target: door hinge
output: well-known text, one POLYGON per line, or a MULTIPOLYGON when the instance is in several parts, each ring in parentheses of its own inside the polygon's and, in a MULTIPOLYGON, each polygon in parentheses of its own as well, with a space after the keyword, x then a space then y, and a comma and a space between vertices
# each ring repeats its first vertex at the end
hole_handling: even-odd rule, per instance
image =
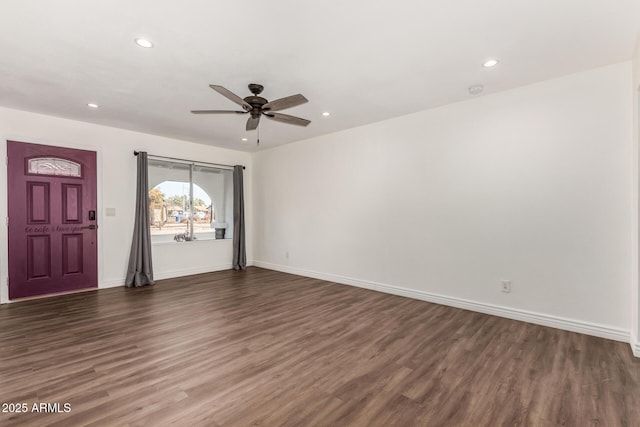
POLYGON ((6 220, 6 224, 8 228, 9 225, 9 218, 7 215, 6 220))

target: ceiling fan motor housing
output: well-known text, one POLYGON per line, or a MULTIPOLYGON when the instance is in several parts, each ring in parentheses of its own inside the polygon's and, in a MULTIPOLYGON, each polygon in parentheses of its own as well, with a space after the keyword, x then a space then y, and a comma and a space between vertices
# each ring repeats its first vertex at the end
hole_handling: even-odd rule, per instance
POLYGON ((262 106, 266 104, 268 102, 265 98, 258 96, 249 96, 244 98, 244 101, 251 105, 254 111, 255 110, 261 110, 262 106))
POLYGON ((268 102, 265 98, 258 96, 264 89, 263 85, 252 83, 248 85, 249 90, 253 93, 253 96, 244 97, 244 101, 251 105, 252 109, 250 111, 253 118, 260 116, 262 112, 262 106, 268 102))

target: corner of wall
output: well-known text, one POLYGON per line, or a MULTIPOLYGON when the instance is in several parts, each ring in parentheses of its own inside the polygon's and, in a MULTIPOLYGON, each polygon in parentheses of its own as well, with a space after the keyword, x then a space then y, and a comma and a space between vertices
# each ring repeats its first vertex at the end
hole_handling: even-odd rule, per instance
POLYGON ((633 213, 632 236, 633 240, 632 257, 632 288, 631 297, 632 304, 631 311, 631 344, 633 352, 636 357, 640 357, 640 35, 637 40, 632 61, 632 127, 633 161, 632 171, 633 187, 633 213))
POLYGON ((632 352, 632 353, 635 357, 640 358, 640 342, 637 338, 637 336, 633 333, 631 333, 630 340, 630 344, 632 352))
POLYGON ((8 285, 5 280, 0 280, 0 304, 10 303, 8 296, 8 285))

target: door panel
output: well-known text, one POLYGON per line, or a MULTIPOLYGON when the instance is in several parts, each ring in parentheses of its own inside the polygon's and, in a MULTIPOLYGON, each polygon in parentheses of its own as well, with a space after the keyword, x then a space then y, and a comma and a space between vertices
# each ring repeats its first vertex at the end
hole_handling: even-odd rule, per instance
POLYGON ((82 186, 77 184, 62 184, 62 206, 63 218, 62 222, 66 224, 73 223, 78 223, 82 221, 81 217, 82 207, 82 186))
POLYGON ((8 163, 9 223, 9 298, 13 299, 97 287, 97 225, 94 217, 90 218, 89 211, 97 211, 96 182, 96 152, 11 141, 7 141, 8 163))
POLYGON ((47 235, 32 235, 27 236, 28 242, 28 253, 27 262, 28 280, 36 279, 49 278, 51 277, 51 248, 50 237, 47 235))
POLYGON ((62 252, 63 260, 62 264, 63 268, 62 275, 80 274, 82 273, 83 259, 83 234, 67 234, 62 236, 62 252))
POLYGON ((49 212, 50 206, 49 202, 50 198, 49 187, 49 183, 37 182, 27 182, 28 224, 49 224, 49 212))

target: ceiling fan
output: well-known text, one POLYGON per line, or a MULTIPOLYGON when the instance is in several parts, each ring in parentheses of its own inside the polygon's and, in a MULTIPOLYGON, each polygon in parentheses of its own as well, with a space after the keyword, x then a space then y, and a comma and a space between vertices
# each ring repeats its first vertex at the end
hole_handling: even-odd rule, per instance
POLYGON ((275 100, 270 102, 259 95, 265 88, 261 85, 252 83, 247 86, 253 95, 242 98, 223 87, 218 85, 208 85, 214 90, 240 106, 244 110, 190 110, 194 114, 250 114, 246 124, 246 131, 255 130, 258 126, 261 116, 265 116, 270 119, 281 122, 301 126, 306 126, 311 122, 309 120, 285 114, 275 112, 303 104, 309 101, 303 95, 298 94, 275 100))

